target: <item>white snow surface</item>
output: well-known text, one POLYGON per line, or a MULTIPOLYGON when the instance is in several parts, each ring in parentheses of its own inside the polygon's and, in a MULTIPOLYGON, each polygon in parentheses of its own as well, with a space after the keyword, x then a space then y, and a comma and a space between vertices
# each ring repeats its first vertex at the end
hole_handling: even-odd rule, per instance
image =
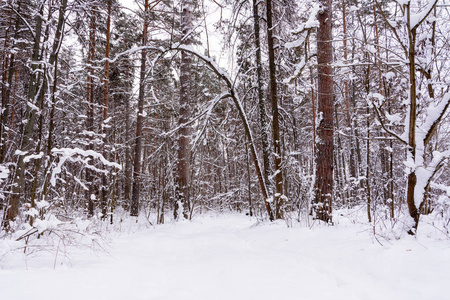
MULTIPOLYGON (((440 300, 448 298, 447 284, 450 277, 450 241, 421 235, 416 238, 406 236, 399 240, 381 240, 383 247, 375 240, 368 224, 353 224, 354 220, 348 217, 337 218, 335 226, 301 226, 297 224, 287 227, 285 222, 259 222, 255 219, 243 215, 228 214, 219 216, 214 215, 198 216, 192 221, 184 221, 146 228, 142 226, 110 233, 107 251, 95 251, 89 248, 75 248, 65 255, 42 251, 26 258, 21 250, 5 254, 1 257, 0 282, 1 299, 15 300, 42 299, 48 300, 95 299, 116 300, 163 299, 325 299, 345 300, 376 299, 440 300)), ((0 240, 0 251, 7 246, 14 248, 16 242, 9 242, 0 240)))

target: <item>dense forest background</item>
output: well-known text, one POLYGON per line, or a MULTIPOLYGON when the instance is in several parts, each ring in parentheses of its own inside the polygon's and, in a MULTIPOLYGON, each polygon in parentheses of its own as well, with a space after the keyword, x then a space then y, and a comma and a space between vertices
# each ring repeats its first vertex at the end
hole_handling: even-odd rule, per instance
POLYGON ((114 0, 1 0, 0 5, 1 105, 0 183, 2 231, 8 233, 24 227, 33 228, 51 215, 63 221, 90 217, 116 223, 115 213, 119 208, 134 216, 145 214, 160 223, 179 218, 191 218, 206 211, 238 211, 263 218, 292 220, 317 219, 332 224, 332 212, 343 208, 364 211, 368 221, 388 227, 400 225, 414 235, 421 215, 433 216, 433 224, 448 235, 450 224, 450 180, 448 164, 450 145, 448 107, 450 103, 450 3, 446 0, 413 1, 363 0, 321 0, 317 2, 284 0, 251 1, 143 0, 128 6, 114 0), (226 52, 226 58, 214 56, 226 52))

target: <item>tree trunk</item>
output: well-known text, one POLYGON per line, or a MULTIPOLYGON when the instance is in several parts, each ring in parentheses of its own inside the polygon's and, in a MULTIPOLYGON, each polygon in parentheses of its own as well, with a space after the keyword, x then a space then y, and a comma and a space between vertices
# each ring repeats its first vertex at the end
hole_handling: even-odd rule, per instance
MULTIPOLYGON (((24 157, 26 152, 31 151, 33 142, 32 138, 34 125, 36 117, 36 111, 28 106, 26 113, 26 123, 24 127, 20 149, 22 153, 19 154, 14 181, 13 192, 10 199, 10 206, 7 213, 6 219, 10 221, 14 221, 19 212, 20 200, 26 198, 24 191, 25 191, 25 164, 24 157)), ((36 23, 34 41, 32 56, 31 70, 27 100, 31 103, 36 104, 38 79, 36 70, 39 68, 40 64, 38 63, 40 51, 40 44, 43 20, 42 19, 44 8, 44 4, 42 3, 38 14, 36 14, 36 23)))
POLYGON ((124 200, 127 206, 131 204, 130 198, 131 194, 132 186, 132 159, 130 146, 128 142, 131 138, 130 119, 130 97, 126 96, 124 100, 125 102, 125 140, 127 141, 125 151, 125 169, 124 174, 125 178, 124 183, 124 200))
MULTIPOLYGON (((108 124, 106 122, 108 117, 109 85, 109 74, 110 42, 111 20, 111 10, 112 0, 108 0, 107 7, 107 16, 106 37, 105 62, 104 95, 103 120, 104 122, 102 131, 104 136, 103 141, 103 155, 106 159, 108 156, 108 152, 106 148, 107 142, 107 136, 108 132, 107 128, 108 124)), ((101 204, 102 206, 102 216, 105 221, 108 211, 108 198, 107 194, 108 192, 107 185, 108 183, 106 174, 102 174, 101 204)))
MULTIPOLYGON (((178 123, 181 127, 179 131, 178 142, 178 158, 177 175, 178 179, 177 186, 177 197, 174 209, 174 218, 179 218, 181 214, 186 218, 188 217, 190 209, 189 189, 190 179, 190 140, 191 128, 187 125, 182 125, 189 121, 190 115, 191 79, 191 58, 189 53, 182 51, 181 54, 180 81, 180 104, 179 113, 180 117, 178 123)), ((184 0, 182 3, 182 14, 181 18, 182 33, 185 45, 189 46, 192 42, 192 38, 190 36, 192 28, 192 10, 193 4, 191 0, 184 0)))
MULTIPOLYGON (((141 156, 142 148, 142 141, 143 117, 144 119, 143 113, 145 93, 146 58, 146 52, 145 48, 141 52, 140 82, 139 88, 138 109, 136 129, 134 160, 133 182, 132 189, 132 195, 130 215, 137 217, 139 212, 140 194, 140 180, 142 164, 141 156)), ((145 0, 144 19, 144 23, 142 41, 142 45, 144 48, 147 43, 148 25, 148 20, 149 4, 148 0, 145 0)))
MULTIPOLYGON (((408 58, 409 62, 409 87, 410 85, 409 93, 410 97, 409 116, 408 155, 408 159, 415 163, 416 153, 416 132, 417 106, 416 81, 415 66, 415 55, 416 33, 416 29, 412 28, 411 30, 408 30, 409 40, 408 58)), ((414 191, 417 182, 417 178, 414 169, 408 174, 407 185, 407 203, 410 215, 414 219, 414 224, 409 233, 414 234, 418 226, 419 218, 419 210, 415 203, 414 191)), ((406 6, 407 20, 407 27, 410 28, 410 18, 411 20, 410 11, 410 5, 409 2, 406 6)))
MULTIPOLYGON (((10 36, 9 32, 11 27, 14 20, 12 16, 12 9, 9 12, 9 26, 5 34, 6 35, 4 44, 2 66, 2 105, 0 131, 1 144, 0 149, 0 163, 3 163, 5 158, 7 146, 7 129, 9 110, 9 101, 11 92, 11 88, 12 80, 14 73, 14 64, 15 56, 14 52, 10 54, 7 53, 10 43, 10 36)), ((19 18, 17 17, 15 21, 14 39, 12 40, 17 40, 19 31, 19 18)), ((20 1, 19 3, 18 11, 20 12, 20 1)))
POLYGON ((258 0, 253 0, 253 7, 254 29, 254 39, 256 51, 256 84, 259 110, 259 114, 261 127, 261 140, 263 151, 263 170, 264 178, 266 185, 269 183, 270 159, 269 161, 270 151, 268 137, 268 128, 265 103, 263 93, 263 84, 262 71, 261 52, 260 31, 260 27, 258 9, 258 0))
POLYGON ((333 85, 333 72, 331 64, 333 59, 332 54, 332 0, 321 0, 322 10, 318 16, 319 26, 317 34, 318 85, 318 109, 319 117, 318 134, 316 162, 315 203, 315 218, 328 223, 332 223, 332 217, 331 213, 332 209, 333 185, 333 135, 334 127, 333 120, 334 108, 333 85))
MULTIPOLYGON (((94 72, 92 64, 94 63, 95 55, 96 16, 95 7, 92 7, 90 11, 89 39, 88 60, 87 92, 88 111, 87 112, 87 129, 89 133, 89 141, 88 150, 93 150, 94 148, 93 140, 94 126, 94 88, 93 84, 94 72)), ((88 216, 92 217, 94 214, 94 202, 95 198, 94 191, 94 179, 93 171, 88 168, 85 170, 86 182, 88 186, 88 190, 86 192, 86 196, 88 203, 88 216)))
MULTIPOLYGON (((57 84, 58 74, 58 57, 60 48, 63 38, 63 30, 65 23, 65 14, 67 7, 67 0, 62 0, 61 5, 59 11, 58 23, 55 35, 52 52, 50 56, 49 62, 49 66, 53 66, 53 82, 51 96, 51 106, 49 120, 49 124, 47 146, 46 153, 47 157, 51 158, 51 151, 53 147, 54 118, 55 113, 57 84)), ((47 193, 48 189, 49 180, 45 180, 42 194, 44 197, 47 193)), ((43 175, 46 176, 50 165, 49 163, 43 175)))
POLYGON ((267 14, 267 29, 268 41, 269 63, 270 98, 271 98, 273 120, 272 120, 274 152, 275 172, 275 185, 276 189, 275 198, 275 207, 276 205, 275 217, 279 219, 283 218, 283 201, 284 197, 283 190, 283 177, 281 165, 282 163, 282 158, 280 134, 279 119, 278 105, 277 90, 276 75, 275 56, 273 28, 272 13, 272 0, 266 0, 267 14))

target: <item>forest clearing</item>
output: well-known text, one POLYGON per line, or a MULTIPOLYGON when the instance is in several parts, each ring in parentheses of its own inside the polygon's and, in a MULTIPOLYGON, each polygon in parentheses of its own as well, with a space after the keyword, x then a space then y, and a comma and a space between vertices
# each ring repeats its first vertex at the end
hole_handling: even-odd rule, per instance
POLYGON ((450 0, 0 0, 0 298, 6 300, 31 299, 294 299, 447 299, 450 265, 450 0))
POLYGON ((370 224, 359 223, 357 211, 343 211, 335 217, 335 226, 325 226, 318 224, 302 225, 294 222, 289 228, 284 221, 270 222, 259 222, 256 218, 235 214, 208 214, 196 217, 193 221, 185 221, 151 227, 147 222, 138 226, 134 223, 124 223, 119 232, 112 228, 104 228, 103 232, 111 231, 107 241, 100 242, 103 246, 85 244, 83 248, 60 244, 61 249, 57 252, 58 241, 51 249, 42 249, 26 257, 21 250, 1 256, 0 287, 2 299, 23 300, 30 298, 52 300, 107 299, 114 300, 131 299, 135 300, 172 299, 334 299, 374 300, 381 299, 441 300, 447 298, 446 286, 450 277, 450 243, 446 237, 438 238, 432 226, 423 225, 417 238, 405 235, 400 239, 385 239, 383 235, 393 234, 385 231, 374 234, 370 224))

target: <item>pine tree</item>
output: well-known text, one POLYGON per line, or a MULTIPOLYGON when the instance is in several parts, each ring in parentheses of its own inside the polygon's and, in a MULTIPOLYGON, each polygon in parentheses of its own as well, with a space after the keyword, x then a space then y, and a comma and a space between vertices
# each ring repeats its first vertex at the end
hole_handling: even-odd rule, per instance
POLYGON ((333 139, 334 125, 334 98, 333 75, 333 70, 331 65, 333 60, 332 35, 332 0, 320 0, 321 8, 318 17, 319 25, 317 33, 318 93, 318 113, 319 117, 316 161, 315 206, 315 217, 318 219, 328 223, 332 223, 332 217, 331 213, 332 207, 333 185, 333 159, 334 143, 333 139))

